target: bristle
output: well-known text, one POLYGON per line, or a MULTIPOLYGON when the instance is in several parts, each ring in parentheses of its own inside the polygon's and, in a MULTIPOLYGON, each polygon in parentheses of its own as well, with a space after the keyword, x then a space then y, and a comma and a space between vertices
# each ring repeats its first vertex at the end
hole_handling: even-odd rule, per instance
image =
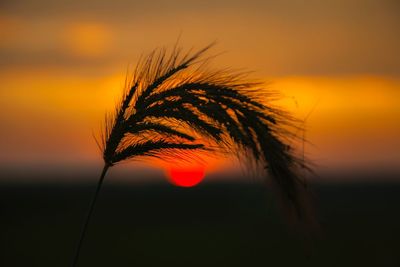
POLYGON ((298 126, 298 121, 288 114, 266 101, 276 96, 276 92, 266 89, 260 90, 262 83, 246 80, 247 75, 227 70, 208 71, 205 67, 207 61, 203 57, 212 44, 192 54, 188 53, 182 56, 182 50, 176 45, 170 54, 164 48, 156 50, 139 62, 134 71, 131 87, 126 92, 113 117, 107 116, 102 137, 103 156, 106 164, 112 165, 125 160, 140 157, 155 157, 165 159, 175 151, 207 149, 204 140, 195 140, 197 135, 215 143, 221 151, 227 151, 248 159, 249 151, 253 158, 254 166, 263 165, 287 198, 301 213, 297 187, 301 185, 297 169, 304 164, 289 147, 288 141, 296 137, 295 132, 298 126), (197 134, 193 136, 179 130, 175 127, 182 124, 186 125, 197 134), (175 121, 176 125, 170 123, 175 121))

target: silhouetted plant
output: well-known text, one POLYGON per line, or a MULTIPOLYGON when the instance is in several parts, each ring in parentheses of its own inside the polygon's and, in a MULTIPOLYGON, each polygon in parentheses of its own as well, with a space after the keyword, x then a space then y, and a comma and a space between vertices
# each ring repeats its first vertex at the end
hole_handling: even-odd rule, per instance
POLYGON ((293 130, 300 125, 298 121, 285 112, 271 105, 271 101, 276 97, 276 93, 263 87, 262 83, 246 81, 245 76, 228 70, 216 71, 208 71, 206 67, 208 60, 203 58, 210 45, 195 53, 183 55, 181 49, 175 46, 170 54, 164 49, 157 49, 138 63, 131 79, 127 84, 121 101, 112 115, 107 114, 100 144, 105 164, 81 234, 73 264, 76 265, 88 223, 104 178, 108 169, 121 161, 139 157, 157 157, 162 159, 172 156, 191 156, 194 150, 232 152, 240 158, 250 159, 263 170, 280 192, 288 207, 292 209, 299 218, 305 216, 301 196, 305 184, 299 170, 305 168, 304 161, 295 156, 294 150, 288 143, 294 137, 293 130))

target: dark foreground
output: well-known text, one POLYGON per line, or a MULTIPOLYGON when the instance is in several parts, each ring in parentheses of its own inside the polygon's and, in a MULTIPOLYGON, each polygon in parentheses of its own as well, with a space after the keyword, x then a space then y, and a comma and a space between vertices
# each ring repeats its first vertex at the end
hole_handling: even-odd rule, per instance
MULTIPOLYGON (((106 184, 102 192, 82 250, 79 266, 219 266, 400 266, 400 183, 313 185, 317 198, 318 213, 323 229, 321 238, 310 243, 304 241, 301 235, 291 232, 282 221, 275 207, 271 194, 258 184, 204 184, 195 188, 186 189, 173 187, 167 184, 159 185, 126 185, 106 184)), ((63 183, 56 184, 2 183, 0 187, 1 234, 0 239, 0 266, 61 266, 69 266, 78 237, 83 218, 95 185, 63 183)))

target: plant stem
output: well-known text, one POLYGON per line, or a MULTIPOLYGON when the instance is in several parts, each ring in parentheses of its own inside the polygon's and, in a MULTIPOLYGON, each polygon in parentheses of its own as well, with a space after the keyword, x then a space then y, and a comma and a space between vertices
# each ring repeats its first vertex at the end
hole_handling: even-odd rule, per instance
POLYGON ((102 185, 104 179, 108 169, 110 166, 109 164, 105 164, 98 182, 96 190, 91 202, 88 212, 87 212, 85 221, 82 228, 79 240, 72 264, 72 267, 76 267, 79 257, 82 244, 85 237, 88 225, 96 204, 96 201, 102 185))

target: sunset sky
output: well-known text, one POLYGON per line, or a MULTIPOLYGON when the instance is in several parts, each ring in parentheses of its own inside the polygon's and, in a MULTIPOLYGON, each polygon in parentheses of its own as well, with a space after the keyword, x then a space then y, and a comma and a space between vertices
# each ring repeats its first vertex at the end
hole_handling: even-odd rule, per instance
POLYGON ((313 110, 307 120, 306 137, 313 145, 306 144, 306 155, 316 163, 318 170, 400 170, 400 2, 396 0, 353 0, 299 1, 295 0, 273 1, 240 1, 236 0, 210 1, 185 1, 181 0, 157 1, 102 0, 76 1, 26 0, 17 1, 3 0, 0 4, 0 167, 21 166, 90 166, 100 164, 102 159, 91 133, 97 132, 105 111, 112 109, 120 94, 128 66, 133 66, 140 55, 160 46, 172 46, 179 35, 184 48, 200 48, 213 41, 218 41, 211 53, 220 54, 212 63, 215 68, 228 67, 254 71, 251 76, 269 82, 269 87, 280 90, 284 97, 280 103, 302 120, 313 110))

